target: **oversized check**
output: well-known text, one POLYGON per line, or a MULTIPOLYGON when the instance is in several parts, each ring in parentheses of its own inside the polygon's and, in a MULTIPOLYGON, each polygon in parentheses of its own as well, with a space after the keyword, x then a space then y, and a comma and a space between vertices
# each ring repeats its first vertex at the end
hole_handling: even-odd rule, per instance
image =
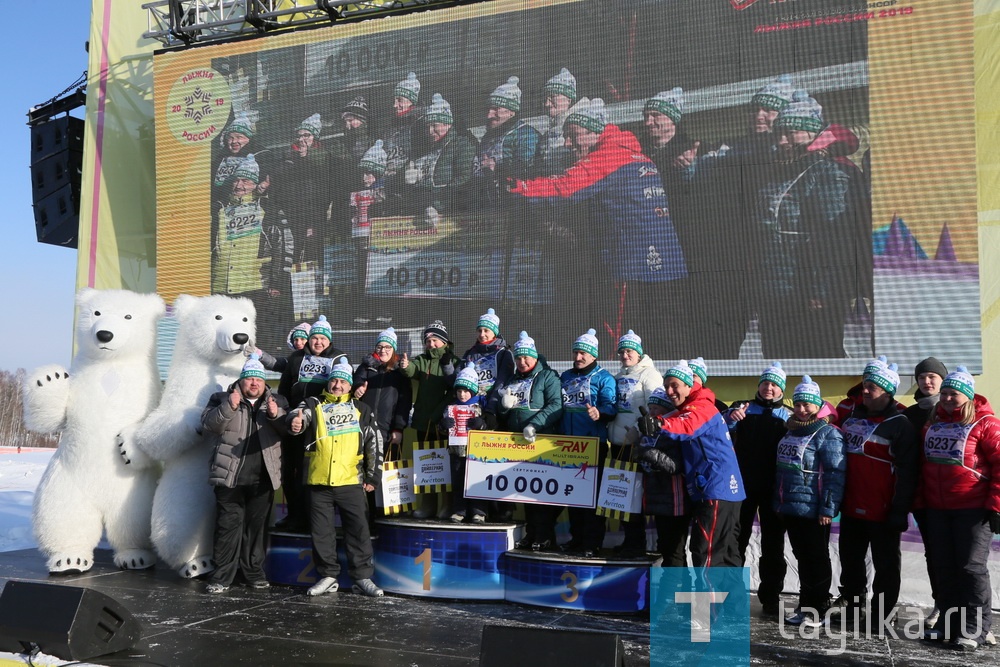
POLYGON ((594 508, 596 500, 598 469, 597 465, 599 441, 596 437, 540 435, 530 444, 520 434, 488 431, 470 431, 465 484, 465 496, 469 498, 594 508))

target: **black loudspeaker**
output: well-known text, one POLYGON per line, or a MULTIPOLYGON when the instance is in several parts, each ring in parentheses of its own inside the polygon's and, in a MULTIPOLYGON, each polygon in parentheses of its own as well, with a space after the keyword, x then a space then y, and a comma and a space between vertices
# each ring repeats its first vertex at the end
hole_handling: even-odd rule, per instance
POLYGON ((488 625, 483 628, 480 658, 480 667, 551 667, 555 665, 571 665, 575 667, 625 667, 625 652, 620 636, 616 634, 542 628, 531 628, 488 625))
POLYGON ((123 605, 104 594, 90 589, 43 583, 8 581, 0 597, 0 651, 15 653, 29 653, 35 645, 43 652, 69 661, 79 661, 131 648, 140 638, 140 628, 138 623, 123 605))
POLYGON ((33 204, 37 241, 75 248, 78 230, 80 194, 82 175, 82 161, 84 120, 66 115, 42 123, 32 124, 31 129, 31 143, 32 147, 31 170, 33 204))

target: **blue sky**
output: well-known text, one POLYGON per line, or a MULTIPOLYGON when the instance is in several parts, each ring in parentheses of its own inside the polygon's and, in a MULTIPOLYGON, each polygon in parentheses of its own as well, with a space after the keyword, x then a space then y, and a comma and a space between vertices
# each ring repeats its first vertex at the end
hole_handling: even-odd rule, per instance
MULTIPOLYGON (((29 369, 48 363, 69 364, 72 353, 73 302, 77 258, 75 250, 37 243, 35 235, 30 174, 30 131, 26 123, 28 109, 48 100, 73 82, 89 66, 84 44, 89 36, 90 0, 71 0, 44 11, 45 17, 34 28, 9 30, 0 41, 0 53, 10 72, 0 111, 1 124, 12 133, 0 165, 0 209, 3 213, 3 239, 0 243, 0 283, 6 287, 2 299, 3 314, 0 318, 0 369, 13 371, 19 367, 29 369)), ((73 114, 82 117, 82 110, 73 114)))

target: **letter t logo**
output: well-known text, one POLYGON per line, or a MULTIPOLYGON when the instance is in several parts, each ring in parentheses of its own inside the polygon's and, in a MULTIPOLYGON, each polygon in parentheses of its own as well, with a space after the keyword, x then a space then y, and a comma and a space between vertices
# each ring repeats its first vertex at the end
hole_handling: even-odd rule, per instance
POLYGON ((675 592, 674 602, 691 605, 690 616, 691 620, 690 639, 691 643, 706 643, 711 641, 711 604, 724 602, 728 596, 728 592, 708 591, 704 592, 675 592))

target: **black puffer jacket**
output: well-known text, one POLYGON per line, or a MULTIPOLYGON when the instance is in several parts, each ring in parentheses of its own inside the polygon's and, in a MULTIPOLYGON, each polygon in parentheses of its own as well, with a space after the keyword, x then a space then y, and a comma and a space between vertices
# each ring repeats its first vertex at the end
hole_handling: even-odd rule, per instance
POLYGON ((385 435, 392 431, 402 431, 406 428, 412 403, 412 382, 397 368, 390 369, 372 355, 367 355, 353 374, 353 390, 367 382, 366 391, 360 400, 372 408, 378 427, 385 435))
POLYGON ((644 472, 644 503, 643 510, 645 514, 663 516, 682 516, 688 513, 690 500, 687 493, 683 471, 683 460, 680 444, 667 438, 653 438, 644 436, 636 450, 635 454, 640 470, 644 472))
MULTIPOLYGON (((278 388, 278 394, 286 398, 289 405, 296 406, 307 398, 321 395, 326 387, 326 383, 319 382, 315 383, 299 382, 299 374, 304 357, 311 354, 308 347, 292 352, 287 358, 286 365, 282 373, 278 388)), ((344 352, 330 344, 320 355, 315 355, 326 359, 346 356, 344 352)))
POLYGON ((915 432, 919 435, 923 433, 923 429, 939 402, 940 394, 936 394, 932 396, 927 395, 918 388, 914 394, 915 404, 907 407, 903 412, 904 415, 915 428, 915 432))
MULTIPOLYGON (((723 413, 733 436, 733 443, 741 473, 748 496, 760 502, 766 501, 769 508, 775 485, 777 450, 778 444, 787 433, 786 420, 791 416, 791 412, 781 399, 769 401, 757 395, 747 407, 746 416, 739 422, 731 423, 727 412, 723 413)), ((730 409, 738 407, 742 402, 736 402, 730 409)))
POLYGON ((214 393, 203 411, 201 421, 204 432, 212 434, 215 438, 214 454, 211 462, 209 483, 214 486, 234 487, 239 483, 252 481, 256 474, 247 474, 252 467, 259 473, 266 472, 275 491, 281 484, 281 436, 287 433, 284 425, 288 404, 284 397, 273 393, 267 388, 262 396, 253 405, 244 397, 235 411, 231 406, 229 396, 237 382, 226 391, 214 393), (277 417, 269 420, 266 414, 266 404, 272 395, 278 407, 277 417))

